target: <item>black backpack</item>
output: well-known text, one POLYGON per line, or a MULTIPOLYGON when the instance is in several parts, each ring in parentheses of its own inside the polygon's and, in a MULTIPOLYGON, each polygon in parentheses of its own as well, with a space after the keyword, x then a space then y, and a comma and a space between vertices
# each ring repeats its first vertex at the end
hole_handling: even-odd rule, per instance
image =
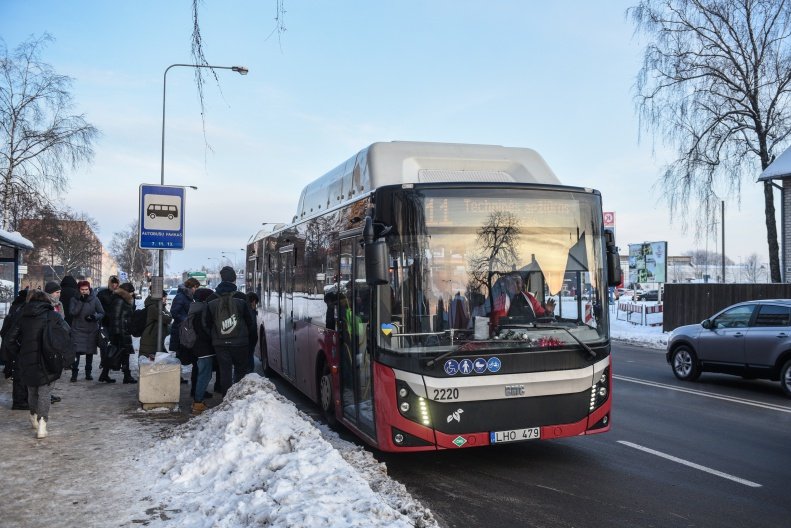
POLYGON ((246 322, 237 302, 232 293, 226 293, 219 296, 214 312, 214 328, 216 332, 216 339, 220 341, 227 340, 231 340, 247 333, 246 322))
POLYGON ((147 309, 135 309, 131 317, 130 326, 129 330, 132 336, 137 337, 141 337, 144 331, 146 326, 147 314, 147 309))
POLYGON ((70 329, 68 325, 59 315, 52 313, 48 313, 42 336, 41 356, 45 370, 51 374, 59 374, 63 371, 64 365, 64 355, 67 354, 71 345, 70 334, 70 329))
POLYGON ((196 317, 201 317, 202 309, 193 310, 191 305, 187 318, 179 325, 179 343, 180 347, 190 349, 194 346, 197 339, 197 334, 195 328, 195 321, 196 317))

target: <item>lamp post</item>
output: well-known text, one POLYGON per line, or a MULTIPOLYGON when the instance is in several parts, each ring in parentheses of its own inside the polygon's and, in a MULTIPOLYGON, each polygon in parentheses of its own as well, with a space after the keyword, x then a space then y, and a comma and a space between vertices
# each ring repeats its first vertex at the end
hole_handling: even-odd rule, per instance
MULTIPOLYGON (((162 116, 161 153, 161 185, 165 186, 164 167, 165 139, 166 93, 166 86, 167 74, 170 69, 176 67, 199 68, 222 69, 231 70, 245 76, 249 70, 243 66, 217 66, 193 64, 172 64, 165 69, 163 76, 163 93, 162 116)), ((157 339, 157 350, 163 346, 162 325, 162 316, 163 306, 161 292, 156 292, 160 297, 158 300, 158 316, 157 339)), ((164 276, 164 263, 163 258, 164 254, 164 250, 160 249, 158 252, 158 274, 161 281, 164 276)), ((192 188, 197 189, 197 187, 189 186, 192 188)))

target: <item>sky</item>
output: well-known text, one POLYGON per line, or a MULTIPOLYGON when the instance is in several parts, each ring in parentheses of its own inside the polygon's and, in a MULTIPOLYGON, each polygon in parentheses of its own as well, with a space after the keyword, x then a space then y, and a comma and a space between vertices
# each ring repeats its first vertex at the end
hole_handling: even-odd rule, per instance
MULTIPOLYGON (((206 86, 205 139, 192 68, 171 68, 166 85, 164 171, 167 185, 188 185, 185 212, 186 249, 170 254, 170 273, 243 261, 242 249, 264 222, 287 222, 294 216, 301 188, 374 142, 400 140, 492 144, 537 150, 564 184, 599 189, 606 211, 615 211, 617 243, 625 255, 629 243, 667 240, 670 256, 697 249, 720 250, 720 236, 696 239, 693 227, 683 232, 684 219, 693 220, 695 203, 671 216, 658 184, 662 168, 671 158, 667 147, 639 128, 633 90, 645 43, 626 16, 629 1, 547 3, 506 1, 297 2, 285 0, 285 33, 275 33, 275 0, 203 1, 200 5, 201 32, 208 63, 221 66, 243 65, 250 69, 247 76, 218 69, 219 86, 213 81, 206 86)), ((75 108, 100 130, 93 163, 74 172, 64 203, 97 219, 103 244, 137 218, 139 184, 160 182, 163 74, 170 64, 191 62, 191 0, 110 3, 97 1, 0 0, 0 36, 11 49, 31 35, 51 34, 55 39, 41 55, 59 73, 72 76, 75 108)), ((756 164, 755 174, 745 175, 740 196, 725 196, 725 254, 735 262, 755 252, 764 263, 768 261, 762 187, 754 182, 761 170, 756 164)))

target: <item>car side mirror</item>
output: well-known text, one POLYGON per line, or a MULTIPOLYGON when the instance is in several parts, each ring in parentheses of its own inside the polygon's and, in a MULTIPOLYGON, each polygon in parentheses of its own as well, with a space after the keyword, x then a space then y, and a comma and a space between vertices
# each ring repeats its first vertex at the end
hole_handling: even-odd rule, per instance
POLYGON ((701 326, 705 329, 711 329, 713 325, 711 320, 709 319, 705 319, 701 322, 701 326))

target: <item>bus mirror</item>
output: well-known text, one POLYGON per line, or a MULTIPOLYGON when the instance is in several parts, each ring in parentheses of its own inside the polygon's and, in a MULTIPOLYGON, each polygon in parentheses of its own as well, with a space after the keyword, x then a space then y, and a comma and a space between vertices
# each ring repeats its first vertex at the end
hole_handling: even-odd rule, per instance
POLYGON ((387 245, 383 238, 376 238, 373 222, 370 216, 366 216, 365 221, 365 225, 363 233, 366 279, 367 284, 372 286, 388 284, 389 280, 389 253, 387 245))
POLYGON ((605 228, 604 232, 606 255, 606 260, 608 280, 608 286, 616 286, 620 285, 623 279, 621 266, 620 263, 620 257, 618 253, 618 248, 615 244, 614 231, 605 228))

